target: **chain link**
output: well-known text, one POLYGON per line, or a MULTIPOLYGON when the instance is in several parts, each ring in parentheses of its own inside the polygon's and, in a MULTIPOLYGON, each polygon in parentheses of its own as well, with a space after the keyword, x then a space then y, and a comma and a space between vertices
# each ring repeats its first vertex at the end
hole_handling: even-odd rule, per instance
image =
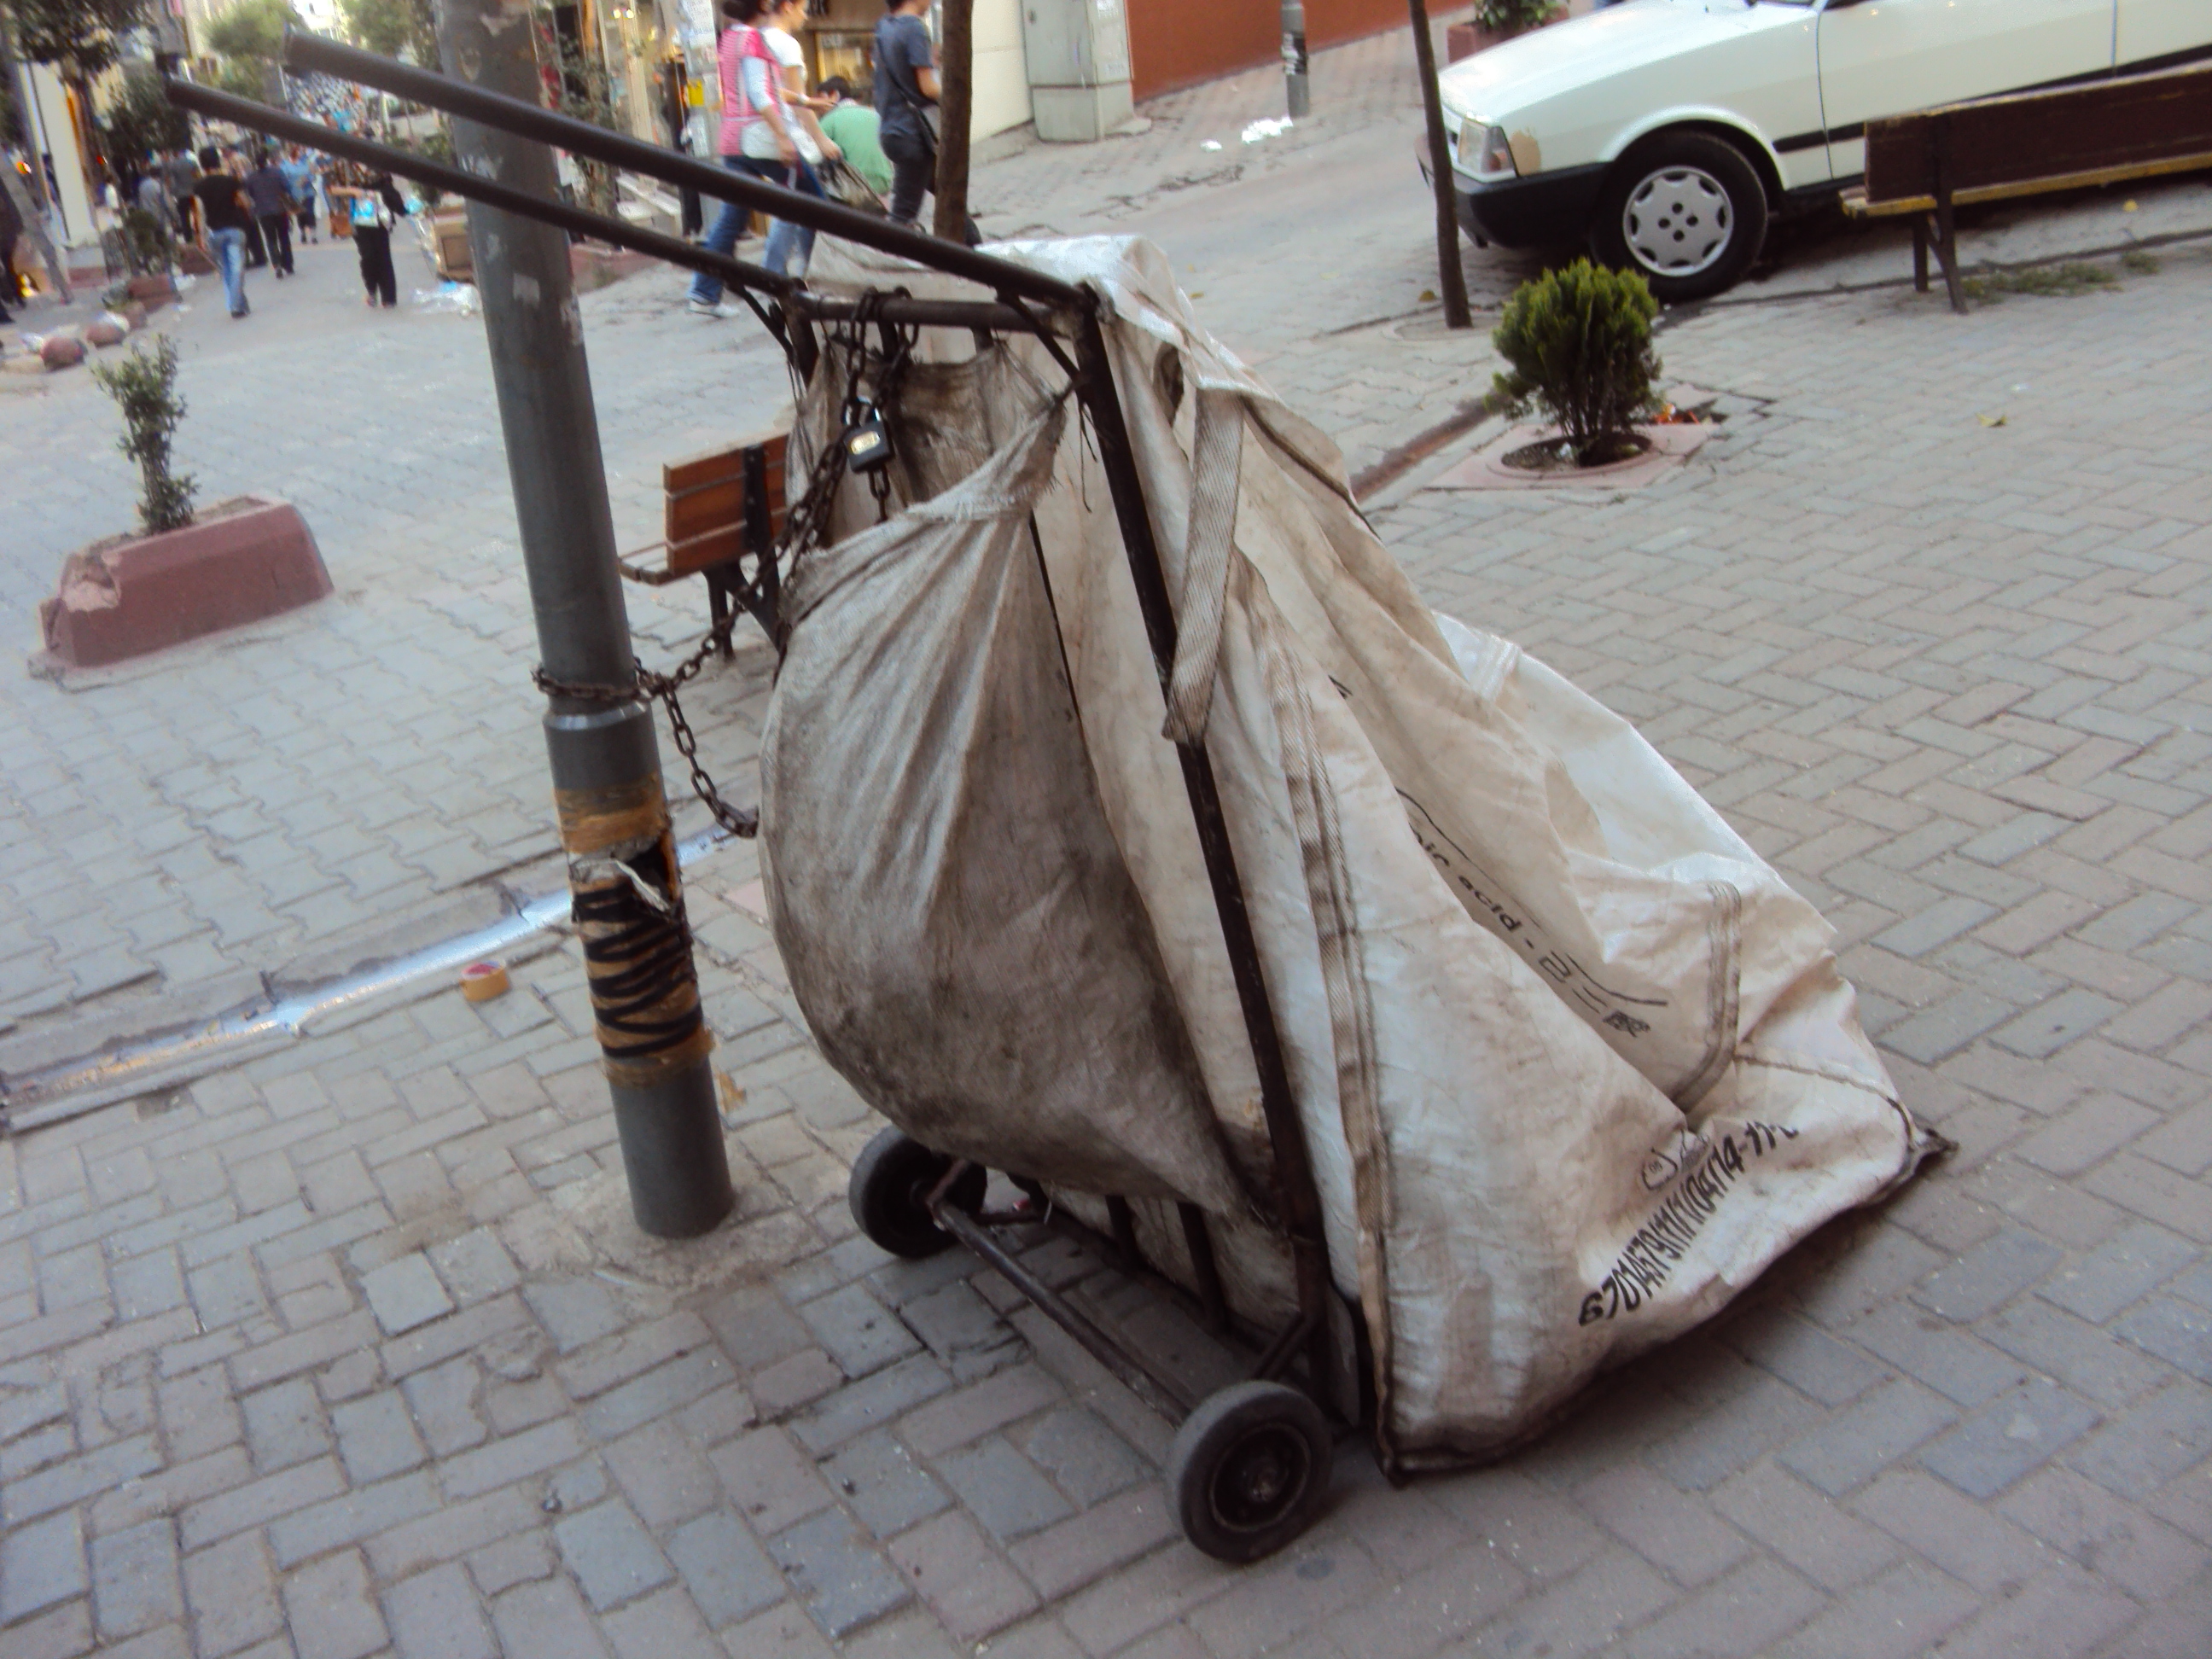
MULTIPOLYGON (((679 692, 700 672, 713 653, 727 650, 740 609, 735 605, 703 638, 697 648, 670 673, 659 673, 634 657, 634 679, 628 686, 561 681, 539 666, 533 671, 532 682, 543 694, 611 705, 641 697, 664 705, 677 749, 688 766, 691 787, 725 832, 747 839, 757 835, 757 812, 732 805, 724 798, 697 755, 697 738, 681 706, 679 692)), ((879 410, 893 406, 920 331, 884 324, 875 313, 878 301, 890 296, 872 293, 862 297, 852 322, 827 330, 829 348, 841 351, 845 363, 845 397, 840 416, 848 428, 872 404, 879 410), (872 325, 881 334, 884 349, 875 357, 872 398, 864 398, 859 390, 870 368, 867 332, 872 325)), ((830 438, 814 463, 805 495, 786 514, 783 534, 760 558, 787 575, 805 552, 825 541, 836 495, 845 480, 849 452, 841 431, 830 438)), ((890 486, 888 468, 878 467, 866 475, 882 522, 890 515, 890 486)), ((765 574, 757 568, 756 585, 765 574)))

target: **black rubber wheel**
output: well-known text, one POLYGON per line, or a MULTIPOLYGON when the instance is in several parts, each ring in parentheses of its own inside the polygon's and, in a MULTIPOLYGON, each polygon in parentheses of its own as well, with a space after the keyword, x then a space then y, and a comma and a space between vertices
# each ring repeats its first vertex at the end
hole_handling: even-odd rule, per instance
MULTIPOLYGON (((933 1221, 926 1208, 927 1198, 954 1160, 928 1149, 896 1128, 885 1128, 871 1140, 850 1170, 848 1200, 855 1222, 868 1238, 893 1255, 916 1259, 935 1255, 956 1242, 933 1221)), ((987 1170, 973 1164, 957 1179, 948 1196, 960 1208, 972 1213, 981 1210, 988 1182, 987 1170)))
POLYGON ((1252 1380, 1220 1389, 1203 1401, 1175 1436, 1167 1462, 1167 1483, 1186 1536, 1197 1549, 1219 1561, 1242 1565, 1267 1557, 1297 1538, 1317 1517, 1328 1493, 1334 1447, 1322 1413, 1304 1394, 1281 1383, 1252 1380))
POLYGON ((1644 275, 1656 297, 1668 303, 1701 298, 1720 293, 1739 280, 1760 250, 1769 219, 1766 196, 1756 171, 1741 151, 1725 140, 1698 131, 1662 133, 1635 146, 1615 164, 1596 203, 1589 235, 1593 251, 1604 264, 1644 275))

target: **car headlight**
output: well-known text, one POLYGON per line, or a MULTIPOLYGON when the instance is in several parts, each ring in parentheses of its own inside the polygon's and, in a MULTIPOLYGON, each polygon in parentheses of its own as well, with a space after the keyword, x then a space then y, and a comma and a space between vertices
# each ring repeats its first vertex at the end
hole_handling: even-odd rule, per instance
POLYGON ((1484 184, 1518 178, 1518 173, 1504 128, 1482 124, 1470 118, 1462 122, 1459 133, 1458 156, 1460 169, 1484 184))

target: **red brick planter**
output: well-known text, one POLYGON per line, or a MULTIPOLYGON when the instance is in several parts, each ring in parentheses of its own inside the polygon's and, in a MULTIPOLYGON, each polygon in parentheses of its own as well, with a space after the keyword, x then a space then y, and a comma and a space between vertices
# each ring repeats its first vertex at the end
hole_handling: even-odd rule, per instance
POLYGON ((40 623, 47 650, 58 662, 82 668, 112 664, 305 605, 330 593, 332 587, 313 536, 295 507, 272 499, 249 495, 219 503, 184 529, 147 537, 114 538, 77 551, 64 564, 57 597, 40 605, 40 623))

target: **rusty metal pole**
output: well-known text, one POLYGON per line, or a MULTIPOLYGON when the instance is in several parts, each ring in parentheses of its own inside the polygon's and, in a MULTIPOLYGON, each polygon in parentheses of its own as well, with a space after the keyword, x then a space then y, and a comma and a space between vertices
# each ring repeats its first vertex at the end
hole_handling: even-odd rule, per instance
MULTIPOLYGON (((472 201, 468 207, 470 235, 544 671, 552 683, 607 690, 590 695, 550 695, 544 724, 557 815, 633 1210, 644 1231, 669 1238, 704 1234, 732 1211, 733 1197, 665 794, 651 707, 635 694, 635 660, 622 590, 589 375, 564 232, 472 201)), ((520 0, 437 0, 438 40, 447 74, 491 91, 536 102, 542 95, 530 5, 520 0)), ((558 196, 552 152, 544 144, 455 117, 453 143, 462 168, 550 200, 558 196)))

